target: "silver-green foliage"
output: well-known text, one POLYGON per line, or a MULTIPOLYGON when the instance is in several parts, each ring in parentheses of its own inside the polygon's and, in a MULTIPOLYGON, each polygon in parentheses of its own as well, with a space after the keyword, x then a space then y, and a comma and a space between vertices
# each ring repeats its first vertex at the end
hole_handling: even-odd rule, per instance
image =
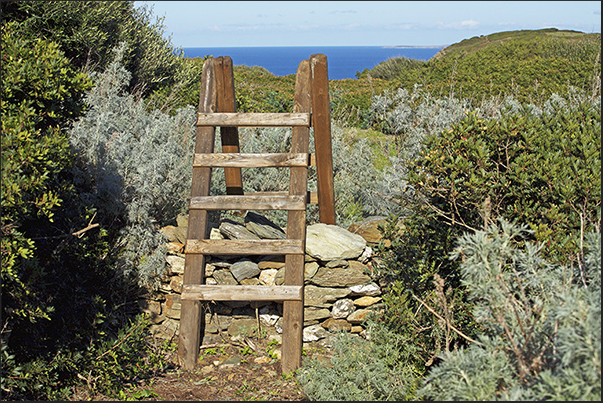
POLYGON ((305 361, 297 377, 305 393, 311 400, 322 401, 373 401, 377 400, 396 401, 412 400, 419 380, 411 366, 407 363, 415 348, 400 335, 380 326, 371 318, 366 323, 370 341, 343 331, 335 335, 333 345, 328 361, 319 357, 313 357, 305 361))
POLYGON ((594 98, 582 90, 571 86, 565 95, 553 94, 541 104, 521 103, 513 96, 484 98, 479 104, 473 104, 467 100, 453 97, 435 97, 416 84, 412 92, 401 88, 397 92, 386 91, 374 97, 367 112, 368 120, 373 127, 377 127, 384 132, 393 136, 392 142, 397 146, 397 155, 390 158, 390 165, 378 174, 378 179, 367 191, 363 198, 363 211, 368 214, 389 214, 406 215, 416 200, 413 188, 407 183, 409 162, 420 158, 424 142, 429 136, 437 136, 465 118, 469 113, 474 112, 483 119, 501 119, 505 115, 524 114, 538 116, 547 113, 552 114, 559 110, 570 110, 587 101, 600 106, 600 97, 594 98))
POLYGON ((519 244, 527 228, 501 220, 486 230, 462 236, 451 258, 456 259, 462 258, 461 271, 471 299, 476 303, 474 314, 485 330, 478 342, 458 351, 443 354, 441 363, 431 370, 419 395, 432 400, 601 400, 601 355, 600 232, 588 234, 585 241, 586 255, 578 268, 550 264, 539 257, 539 248, 531 243, 519 244))
POLYGON ((93 75, 96 85, 87 96, 88 112, 74 124, 70 132, 70 141, 78 157, 77 167, 82 188, 89 190, 82 197, 98 207, 97 220, 110 229, 119 230, 120 234, 115 248, 118 252, 120 269, 125 273, 136 272, 142 284, 152 284, 164 270, 165 240, 158 227, 172 221, 186 206, 185 202, 190 193, 195 112, 193 107, 182 108, 172 117, 159 111, 147 112, 143 102, 123 91, 130 79, 130 73, 120 64, 124 48, 116 50, 116 58, 102 74, 93 75))
MULTIPOLYGON (((332 150, 336 219, 338 225, 345 227, 362 216, 361 208, 355 209, 349 206, 361 205, 366 196, 378 177, 378 173, 372 162, 373 155, 367 141, 363 139, 353 142, 345 142, 340 127, 332 126, 332 150)), ((259 129, 241 128, 239 132, 241 153, 268 153, 291 152, 291 128, 265 128, 259 129)), ((244 192, 264 192, 287 191, 289 187, 290 170, 286 168, 243 168, 241 173, 244 192)), ((224 194, 226 189, 223 169, 213 169, 211 194, 224 194)), ((286 225, 286 211, 266 211, 260 213, 282 226, 286 225)), ((308 190, 317 191, 317 179, 315 167, 310 167, 308 177, 308 190)), ((317 205, 310 204, 307 209, 308 213, 307 223, 314 223, 319 221, 317 205)), ((314 137, 311 130, 309 141, 310 152, 315 152, 314 137)), ((219 130, 216 134, 216 152, 221 152, 219 130)), ((233 218, 227 212, 224 217, 233 218)))
POLYGON ((365 198, 364 210, 371 214, 406 214, 409 212, 401 207, 400 198, 412 197, 412 192, 407 182, 408 172, 407 166, 409 162, 419 157, 424 140, 429 136, 436 135, 447 129, 453 124, 459 122, 471 108, 470 102, 452 97, 437 98, 422 90, 419 85, 415 85, 412 92, 402 88, 395 92, 387 91, 374 97, 368 111, 369 121, 385 133, 392 135, 397 148, 397 155, 389 158, 391 163, 381 174, 378 180, 367 194, 365 198))

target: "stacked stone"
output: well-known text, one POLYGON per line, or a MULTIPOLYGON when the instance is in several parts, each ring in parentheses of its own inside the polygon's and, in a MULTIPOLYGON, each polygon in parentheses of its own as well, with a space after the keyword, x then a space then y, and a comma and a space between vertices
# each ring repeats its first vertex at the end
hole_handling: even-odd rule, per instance
MULTIPOLYGON (((307 227, 304 275, 304 342, 317 341, 338 330, 364 335, 362 324, 368 314, 381 308, 381 289, 372 276, 373 257, 371 248, 363 237, 335 225, 315 224, 307 227)), ((249 332, 260 327, 265 334, 278 338, 282 330, 282 302, 238 302, 224 301, 208 303, 205 319, 204 345, 219 342, 226 336, 231 337, 249 332)), ((159 337, 172 337, 177 334, 184 265, 183 247, 186 239, 186 218, 180 217, 177 227, 166 227, 161 230, 169 238, 166 274, 162 280, 159 292, 141 302, 152 315, 154 323, 152 329, 159 337)), ((205 283, 227 285, 283 285, 285 266, 284 256, 230 256, 207 256, 205 271, 205 283)), ((210 238, 245 239, 285 239, 285 232, 261 215, 250 212, 246 215, 244 224, 228 220, 221 222, 219 227, 211 229, 210 238)))

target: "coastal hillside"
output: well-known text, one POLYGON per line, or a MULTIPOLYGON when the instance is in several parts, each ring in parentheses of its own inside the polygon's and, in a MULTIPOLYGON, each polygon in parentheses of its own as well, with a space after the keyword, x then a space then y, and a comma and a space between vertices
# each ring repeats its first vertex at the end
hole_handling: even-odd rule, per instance
POLYGON ((600 74, 601 35, 551 29, 503 32, 467 39, 443 49, 427 62, 399 59, 390 59, 360 74, 359 78, 369 77, 390 81, 390 89, 403 88, 410 90, 418 83, 423 89, 437 96, 464 98, 474 102, 490 97, 501 97, 512 95, 522 101, 540 101, 555 93, 566 93, 571 87, 593 92, 600 83, 594 78, 600 74))
MULTIPOLYGON (((431 60, 391 59, 350 79, 329 81, 336 225, 371 242, 359 257, 303 258, 308 282, 303 302, 316 301, 304 315, 305 324, 329 335, 328 344, 305 347, 303 370, 286 377, 280 373, 280 338, 268 339, 262 316, 277 324, 282 308, 205 305, 206 332, 220 338, 203 346, 197 369, 180 368, 171 319, 178 315, 182 243, 168 242, 167 228, 181 229, 189 209, 203 58, 187 59, 163 35, 165 26, 146 4, 137 7, 133 1, 16 1, 0 3, 2 47, 1 82, 1 277, 0 390, 3 400, 313 400, 317 401, 518 400, 601 400, 600 263, 601 146, 600 35, 550 30, 505 32, 458 42, 431 60), (369 287, 370 295, 347 289, 351 274, 369 287), (228 330, 235 316, 245 321, 248 333, 228 330), (170 335, 160 338, 157 324, 170 335), (360 313, 367 320, 357 327, 360 313), (327 272, 340 276, 325 280, 327 272)), ((291 112, 295 76, 277 77, 260 67, 234 66, 235 92, 239 112, 291 112)), ((240 129, 240 153, 289 153, 292 145, 290 128, 240 129)), ((242 169, 245 193, 288 191, 291 178, 280 169, 242 169)), ((238 284, 236 265, 213 258, 204 270, 207 280, 224 275, 238 284)), ((278 279, 282 261, 258 261, 252 283, 278 279)), ((232 221, 247 227, 250 215, 209 213, 210 222, 232 221)), ((215 169, 208 184, 212 195, 224 193, 224 170, 215 169)), ((285 210, 264 218, 281 228, 287 219, 285 210)), ((306 225, 318 222, 315 205, 307 209, 306 225)), ((317 189, 316 170, 311 166, 307 190, 317 189)))
POLYGON ((579 41, 594 42, 600 42, 600 34, 587 34, 583 32, 568 30, 559 30, 555 28, 548 28, 539 30, 527 30, 507 31, 495 33, 488 35, 482 35, 463 40, 459 42, 446 47, 433 56, 432 60, 437 60, 452 56, 456 57, 479 51, 484 48, 512 40, 516 41, 529 42, 537 41, 543 38, 547 38, 559 42, 567 42, 571 44, 575 44, 579 41))
MULTIPOLYGON (((336 122, 355 127, 367 127, 362 111, 368 109, 373 97, 387 91, 394 92, 401 88, 410 91, 417 85, 430 94, 468 100, 474 104, 491 97, 503 98, 510 95, 523 102, 540 102, 554 93, 563 94, 575 88, 593 93, 600 87, 600 70, 601 35, 552 29, 501 32, 467 39, 444 48, 431 59, 424 61, 402 58, 391 58, 370 69, 358 72, 356 79, 330 80, 330 87, 333 118, 336 122)), ((259 67, 234 66, 238 106, 241 111, 252 112, 279 112, 291 110, 295 76, 278 77, 259 67)), ((188 99, 194 100, 198 98, 198 94, 192 94, 188 99)))

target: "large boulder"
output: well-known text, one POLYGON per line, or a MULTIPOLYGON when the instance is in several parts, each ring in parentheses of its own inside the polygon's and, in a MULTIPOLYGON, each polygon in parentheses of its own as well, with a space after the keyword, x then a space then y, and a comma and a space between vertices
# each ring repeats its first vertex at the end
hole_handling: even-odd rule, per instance
POLYGON ((324 261, 356 259, 362 254, 366 246, 366 240, 359 235, 354 234, 343 228, 333 225, 319 223, 307 227, 306 240, 306 253, 319 260, 324 261))

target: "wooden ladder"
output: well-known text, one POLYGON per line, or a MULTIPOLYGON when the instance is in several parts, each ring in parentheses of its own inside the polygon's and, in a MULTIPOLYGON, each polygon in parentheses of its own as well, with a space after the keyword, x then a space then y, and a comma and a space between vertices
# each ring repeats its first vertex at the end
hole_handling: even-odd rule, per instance
POLYGON ((335 225, 334 197, 327 64, 326 56, 317 53, 299 64, 296 76, 293 113, 236 113, 232 60, 229 56, 207 59, 203 66, 192 180, 187 239, 185 247, 185 266, 183 282, 178 355, 180 365, 191 370, 197 362, 204 325, 202 301, 283 301, 283 339, 281 368, 284 374, 301 367, 304 312, 304 261, 306 230, 306 206, 308 202, 318 202, 320 222, 335 225), (205 255, 276 255, 285 255, 285 284, 280 286, 218 285, 204 285, 205 255), (288 210, 286 240, 222 240, 208 239, 208 210, 288 210), (292 127, 291 153, 242 154, 239 149, 238 127, 292 127), (290 167, 289 191, 284 194, 244 194, 240 169, 253 167, 290 167), (211 168, 225 168, 226 195, 210 196, 211 168), (317 170, 317 193, 307 192, 307 167, 314 162, 317 170), (223 153, 214 153, 215 129, 219 125, 223 153), (314 127, 315 154, 309 154, 310 127, 314 127))

